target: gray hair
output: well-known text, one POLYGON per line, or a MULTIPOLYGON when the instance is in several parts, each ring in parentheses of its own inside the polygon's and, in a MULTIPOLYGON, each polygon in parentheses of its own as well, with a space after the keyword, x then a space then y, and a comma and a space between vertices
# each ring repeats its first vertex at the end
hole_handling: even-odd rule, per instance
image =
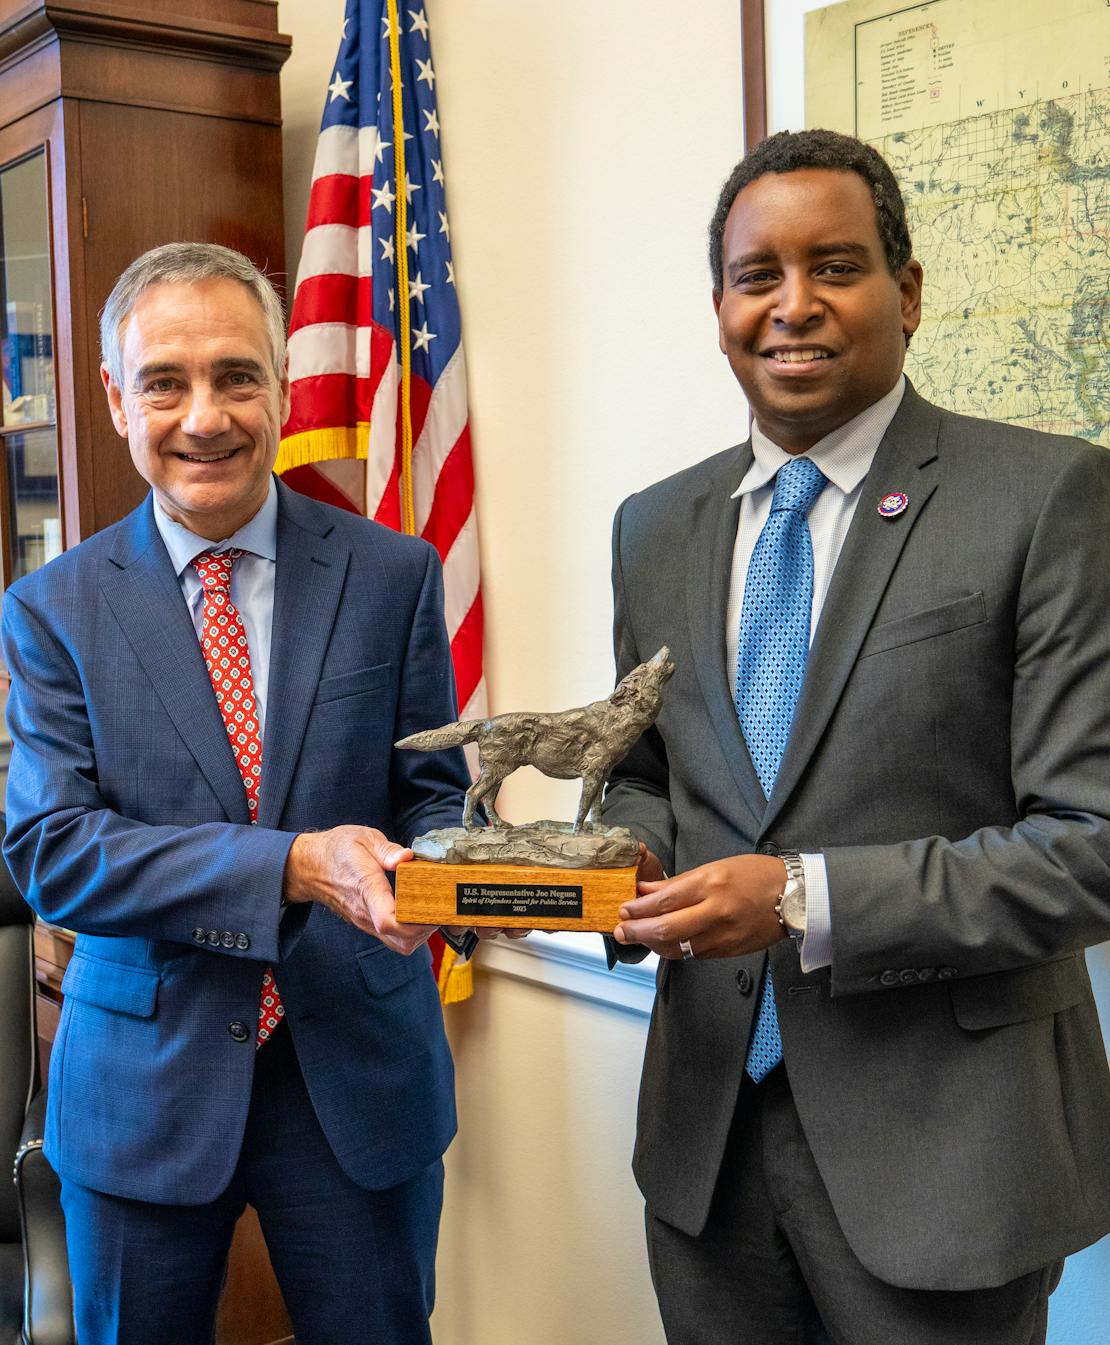
POLYGON ((230 279, 242 283, 252 294, 261 308, 268 333, 275 376, 280 380, 284 371, 286 341, 284 317, 281 301, 266 275, 241 253, 217 244, 197 242, 174 242, 151 249, 132 262, 118 279, 101 312, 100 335, 102 358, 114 383, 119 387, 123 378, 121 335, 123 324, 144 291, 157 283, 193 284, 215 279, 230 279))

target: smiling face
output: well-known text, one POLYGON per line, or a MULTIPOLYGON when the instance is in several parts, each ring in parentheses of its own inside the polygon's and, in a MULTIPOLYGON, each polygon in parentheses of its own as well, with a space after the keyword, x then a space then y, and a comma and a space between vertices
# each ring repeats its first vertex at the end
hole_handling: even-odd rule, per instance
POLYGON ((884 396, 894 386, 904 362, 906 336, 916 330, 920 319, 921 266, 912 260, 894 277, 886 262, 871 191, 859 174, 825 169, 807 169, 760 176, 740 191, 729 212, 723 237, 723 294, 714 297, 722 350, 747 397, 760 430, 786 451, 800 454, 884 396))
POLYGON ((115 429, 127 439, 135 467, 153 489, 166 514, 200 536, 214 541, 229 537, 256 513, 266 498, 271 470, 278 452, 281 425, 288 414, 288 378, 276 378, 263 310, 248 289, 236 280, 220 278, 189 284, 158 283, 144 290, 125 320, 122 335, 123 383, 117 386, 104 365, 101 370, 115 429))

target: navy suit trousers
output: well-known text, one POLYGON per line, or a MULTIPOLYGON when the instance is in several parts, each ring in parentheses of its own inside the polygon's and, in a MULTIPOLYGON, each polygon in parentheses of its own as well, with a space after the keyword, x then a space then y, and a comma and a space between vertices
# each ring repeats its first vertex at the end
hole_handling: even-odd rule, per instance
POLYGON ((438 1160, 408 1181, 381 1191, 364 1190, 342 1172, 323 1134, 304 1085, 288 1024, 258 1053, 249 1114, 241 1153, 231 1184, 215 1201, 199 1206, 161 1205, 119 1198, 64 1180, 63 1197, 80 1345, 146 1345, 158 1339, 180 1345, 210 1345, 234 1224, 248 1202, 257 1210, 275 1271, 300 1345, 431 1345, 428 1321, 434 1302, 434 1262, 443 1186, 443 1164, 438 1160))

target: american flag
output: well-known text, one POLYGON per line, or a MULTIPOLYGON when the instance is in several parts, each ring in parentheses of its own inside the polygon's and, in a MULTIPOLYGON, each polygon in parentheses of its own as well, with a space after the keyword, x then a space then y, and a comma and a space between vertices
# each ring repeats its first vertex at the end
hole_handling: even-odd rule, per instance
MULTIPOLYGON (((306 494, 348 505, 340 482, 313 469, 336 459, 365 459, 365 511, 378 522, 422 536, 434 545, 444 565, 445 609, 462 718, 483 717, 487 711, 482 663, 483 621, 465 368, 448 221, 432 55, 426 11, 389 0, 347 0, 341 40, 328 87, 314 165, 305 234, 290 318, 289 361, 291 408, 275 469, 306 494)), ((472 988, 471 969, 434 938, 435 971, 444 1004, 467 998, 472 988)))
POLYGON ((435 546, 444 564, 446 613, 462 718, 486 714, 482 659, 483 622, 465 369, 448 221, 433 64, 426 11, 391 0, 347 0, 340 44, 326 96, 290 324, 291 415, 284 429, 277 471, 340 458, 365 458, 365 512, 380 522, 424 537, 435 546), (398 145, 396 110, 404 133, 398 145))

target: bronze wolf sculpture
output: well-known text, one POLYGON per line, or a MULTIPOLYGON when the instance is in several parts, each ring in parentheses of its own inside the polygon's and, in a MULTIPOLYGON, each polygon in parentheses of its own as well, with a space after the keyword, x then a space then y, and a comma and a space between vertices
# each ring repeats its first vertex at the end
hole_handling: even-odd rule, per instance
POLYGON ((462 825, 472 831, 475 806, 482 802, 493 826, 506 827, 492 803, 503 780, 520 766, 531 765, 550 777, 565 779, 582 778, 582 791, 573 831, 580 832, 587 821, 613 766, 620 761, 659 714, 664 686, 676 669, 664 645, 652 659, 637 666, 621 681, 607 699, 558 713, 512 712, 484 720, 464 721, 408 736, 395 744, 398 748, 433 751, 473 742, 479 747, 479 776, 467 792, 462 825))

